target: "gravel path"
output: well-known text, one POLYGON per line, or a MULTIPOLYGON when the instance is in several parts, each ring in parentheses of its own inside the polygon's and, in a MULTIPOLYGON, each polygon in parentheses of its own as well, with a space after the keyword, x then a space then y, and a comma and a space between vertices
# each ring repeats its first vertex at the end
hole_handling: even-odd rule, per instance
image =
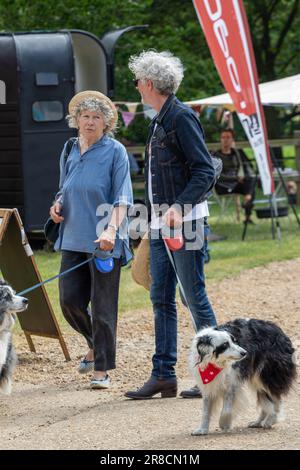
MULTIPOLYGON (((118 370, 111 372, 112 388, 105 391, 90 391, 88 377, 78 375, 76 371, 77 365, 85 350, 84 341, 68 329, 64 333, 73 361, 65 362, 57 341, 36 337, 37 354, 30 353, 23 335, 15 335, 14 341, 19 355, 19 365, 16 371, 12 396, 0 396, 0 449, 187 449, 300 449, 300 438, 299 378, 294 390, 285 401, 285 420, 267 431, 246 428, 247 423, 256 415, 255 400, 250 397, 250 406, 237 419, 231 432, 225 435, 219 431, 216 422, 212 423, 210 436, 194 437, 189 434, 198 424, 200 418, 201 400, 159 399, 137 402, 126 400, 123 396, 124 391, 140 386, 149 376, 154 339, 151 311, 137 311, 123 316, 119 323, 118 356, 118 370)), ((246 271, 237 277, 208 285, 208 291, 220 323, 238 317, 253 317, 275 321, 289 334, 295 346, 299 351, 300 341, 300 291, 299 287, 300 273, 300 259, 276 263, 246 271)), ((180 389, 193 385, 186 367, 188 353, 193 333, 187 312, 179 305, 179 347, 178 374, 180 389)))

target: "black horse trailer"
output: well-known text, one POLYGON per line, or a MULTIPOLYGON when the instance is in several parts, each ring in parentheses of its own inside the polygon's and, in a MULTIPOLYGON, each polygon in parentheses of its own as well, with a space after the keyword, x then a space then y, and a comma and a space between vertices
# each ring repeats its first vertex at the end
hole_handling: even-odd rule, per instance
POLYGON ((59 156, 64 142, 75 133, 67 125, 65 119, 68 103, 75 93, 90 89, 98 90, 113 98, 114 82, 114 47, 119 37, 125 32, 135 29, 145 28, 143 26, 134 26, 110 32, 100 39, 91 33, 79 30, 71 30, 36 32, 0 33, 0 208, 18 208, 27 233, 32 234, 41 232, 58 184, 59 174, 59 156))

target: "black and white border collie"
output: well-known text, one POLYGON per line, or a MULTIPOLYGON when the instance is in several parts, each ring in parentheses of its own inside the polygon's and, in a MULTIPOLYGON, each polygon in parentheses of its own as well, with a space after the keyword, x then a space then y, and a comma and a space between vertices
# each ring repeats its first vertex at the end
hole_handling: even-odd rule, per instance
POLYGON ((193 340, 190 357, 190 367, 203 396, 203 411, 201 425, 191 434, 196 435, 203 435, 208 434, 210 419, 217 401, 224 400, 218 426, 226 432, 231 428, 234 411, 245 406, 243 391, 243 385, 250 385, 256 393, 260 414, 257 420, 248 426, 252 427, 269 428, 276 423, 281 403, 282 396, 288 393, 296 376, 296 367, 294 350, 291 341, 279 327, 272 322, 253 319, 237 319, 214 328, 206 328, 198 332, 193 340))
POLYGON ((15 313, 20 312, 26 309, 28 305, 28 300, 23 297, 15 295, 13 289, 4 281, 0 280, 0 392, 7 394, 11 393, 12 376, 13 370, 16 364, 16 355, 12 343, 12 335, 11 331, 15 321, 15 313))

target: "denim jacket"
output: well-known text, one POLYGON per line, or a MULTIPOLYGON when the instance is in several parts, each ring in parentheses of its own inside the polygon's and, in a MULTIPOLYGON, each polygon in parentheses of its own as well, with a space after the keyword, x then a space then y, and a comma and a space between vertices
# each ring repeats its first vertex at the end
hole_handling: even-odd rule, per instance
POLYGON ((149 157, 151 160, 153 204, 178 204, 184 209, 185 203, 194 206, 204 199, 214 180, 214 169, 211 158, 204 141, 204 135, 200 122, 192 109, 182 103, 172 94, 168 98, 158 115, 151 122, 146 146, 145 163, 146 195, 146 200, 149 208, 148 183, 149 157), (176 156, 169 143, 175 141, 181 150, 183 159, 176 156), (151 157, 149 153, 149 146, 151 140, 151 157), (155 131, 152 137, 154 127, 155 131), (169 142, 167 146, 165 141, 169 142))

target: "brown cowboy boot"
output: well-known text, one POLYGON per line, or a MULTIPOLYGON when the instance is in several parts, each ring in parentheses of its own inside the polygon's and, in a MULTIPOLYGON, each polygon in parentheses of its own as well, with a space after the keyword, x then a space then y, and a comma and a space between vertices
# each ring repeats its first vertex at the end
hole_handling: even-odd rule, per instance
POLYGON ((145 399, 150 399, 155 395, 160 393, 162 398, 167 398, 176 397, 177 393, 177 381, 176 377, 168 379, 160 379, 156 377, 151 376, 149 380, 139 389, 135 391, 129 391, 124 394, 127 398, 144 400, 145 399))

